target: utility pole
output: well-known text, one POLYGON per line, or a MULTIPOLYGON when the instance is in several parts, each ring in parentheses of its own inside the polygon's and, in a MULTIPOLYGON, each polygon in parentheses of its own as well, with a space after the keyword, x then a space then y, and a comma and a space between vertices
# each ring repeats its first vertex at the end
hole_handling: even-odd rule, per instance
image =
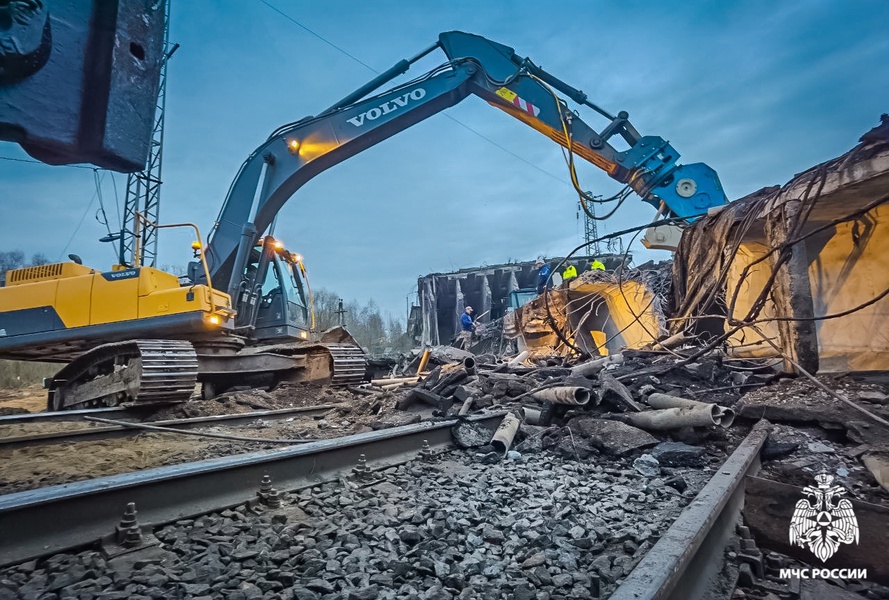
POLYGON ((128 175, 122 227, 119 238, 119 263, 125 265, 138 265, 156 266, 157 254, 157 229, 149 225, 137 226, 137 211, 150 223, 158 223, 160 199, 162 155, 165 113, 166 84, 167 80, 167 63, 179 47, 179 43, 169 46, 170 0, 165 0, 164 53, 160 70, 160 78, 148 159, 144 171, 128 175))
POLYGON ((338 301, 338 307, 335 312, 338 317, 338 324, 341 326, 345 326, 345 315, 348 311, 344 310, 343 300, 341 297, 338 301))

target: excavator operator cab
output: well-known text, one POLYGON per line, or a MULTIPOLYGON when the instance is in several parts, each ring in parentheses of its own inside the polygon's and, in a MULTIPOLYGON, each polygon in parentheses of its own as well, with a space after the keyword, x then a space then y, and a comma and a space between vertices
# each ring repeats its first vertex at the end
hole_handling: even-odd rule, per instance
POLYGON ((308 295, 308 284, 301 266, 301 256, 287 251, 283 246, 270 246, 264 243, 262 252, 257 261, 248 265, 248 273, 254 268, 257 276, 265 272, 261 282, 259 277, 255 277, 254 293, 256 314, 253 337, 259 341, 308 339, 311 326, 311 317, 308 295))

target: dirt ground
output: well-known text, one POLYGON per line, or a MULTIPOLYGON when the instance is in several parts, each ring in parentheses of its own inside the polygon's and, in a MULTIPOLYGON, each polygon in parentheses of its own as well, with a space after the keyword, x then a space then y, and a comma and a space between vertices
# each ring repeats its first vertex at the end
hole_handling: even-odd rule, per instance
POLYGON ((41 412, 46 409, 47 397, 47 392, 40 385, 31 385, 31 386, 15 389, 0 389, 0 415, 9 414, 17 414, 26 412, 31 413, 41 412))
MULTIPOLYGON (((232 441, 177 434, 146 432, 123 438, 61 443, 47 443, 37 446, 0 450, 0 494, 10 493, 98 477, 223 456, 286 447, 286 443, 232 441)), ((164 406, 142 417, 143 422, 296 407, 335 405, 329 412, 314 416, 296 416, 277 421, 258 419, 246 425, 214 426, 191 431, 280 440, 307 440, 333 438, 419 420, 418 415, 394 411, 395 396, 389 392, 368 397, 344 390, 297 384, 281 385, 270 393, 258 389, 229 393, 210 401, 196 399, 186 403, 164 406)), ((37 412, 45 407, 44 390, 30 389, 0 392, 0 409, 11 407, 37 412)), ((0 427, 0 437, 82 429, 98 425, 75 421, 0 427)))

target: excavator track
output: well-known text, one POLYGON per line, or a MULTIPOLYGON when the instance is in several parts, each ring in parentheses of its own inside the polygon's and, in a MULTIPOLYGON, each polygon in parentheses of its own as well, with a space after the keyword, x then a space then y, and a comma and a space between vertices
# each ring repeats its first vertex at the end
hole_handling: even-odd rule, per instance
POLYGON ((333 360, 333 372, 331 384, 337 386, 356 385, 363 382, 366 370, 366 359, 363 351, 359 346, 343 344, 324 344, 330 352, 333 360))
POLYGON ((153 403, 186 401, 192 396, 197 380, 198 362, 195 350, 190 342, 174 340, 136 340, 128 342, 113 343, 99 346, 80 356, 60 370, 53 379, 49 387, 48 410, 66 410, 102 406, 114 406, 127 403, 153 403))

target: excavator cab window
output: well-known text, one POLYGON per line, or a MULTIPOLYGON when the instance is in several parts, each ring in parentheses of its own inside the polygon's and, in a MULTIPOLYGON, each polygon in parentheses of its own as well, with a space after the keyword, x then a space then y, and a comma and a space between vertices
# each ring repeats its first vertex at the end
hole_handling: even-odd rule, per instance
POLYGON ((275 254, 268 267, 266 276, 261 288, 261 297, 257 315, 255 332, 258 339, 273 339, 277 340, 296 339, 304 339, 299 332, 308 329, 308 311, 301 281, 295 279, 291 265, 275 254))
POLYGON ((307 327, 309 323, 308 312, 308 306, 305 283, 300 275, 298 265, 289 263, 277 257, 276 263, 281 273, 288 305, 288 321, 300 327, 307 327))
POLYGON ((268 308, 273 304, 276 298, 280 297, 282 293, 281 278, 276 264, 272 264, 268 270, 264 281, 261 288, 261 308, 268 308))

